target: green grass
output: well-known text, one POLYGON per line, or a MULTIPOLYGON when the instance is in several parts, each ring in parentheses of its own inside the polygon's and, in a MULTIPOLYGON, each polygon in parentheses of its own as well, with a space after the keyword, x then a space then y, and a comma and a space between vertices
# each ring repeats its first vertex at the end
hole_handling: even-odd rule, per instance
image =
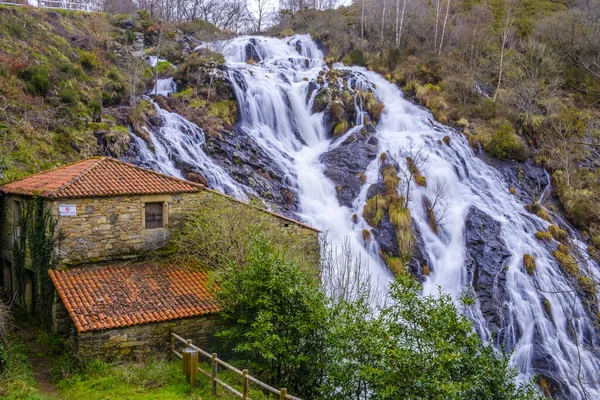
POLYGON ((7 364, 6 368, 0 376, 0 398, 8 400, 18 400, 22 399, 33 400, 43 400, 48 398, 41 394, 38 390, 28 358, 29 350, 27 346, 15 335, 9 336, 9 348, 7 352, 7 364))
MULTIPOLYGON (((184 377, 180 360, 170 361, 155 359, 151 359, 144 362, 115 365, 96 360, 89 363, 81 372, 61 381, 57 385, 61 398, 70 399, 102 400, 107 399, 198 399, 232 399, 237 398, 219 386, 217 397, 212 396, 210 382, 204 375, 198 374, 196 387, 192 390, 184 377)), ((241 377, 227 371, 219 371, 219 378, 231 384, 237 389, 241 389, 241 377)), ((259 391, 250 390, 250 397, 254 399, 266 399, 269 398, 259 391)), ((204 370, 210 369, 208 365, 200 365, 204 370)))

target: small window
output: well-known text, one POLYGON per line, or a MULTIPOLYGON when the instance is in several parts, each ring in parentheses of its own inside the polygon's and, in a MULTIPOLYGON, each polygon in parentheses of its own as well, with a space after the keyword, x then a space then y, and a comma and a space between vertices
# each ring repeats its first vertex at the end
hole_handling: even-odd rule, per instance
POLYGON ((164 203, 160 202, 156 202, 154 203, 145 203, 145 228, 150 229, 163 228, 163 207, 164 203))

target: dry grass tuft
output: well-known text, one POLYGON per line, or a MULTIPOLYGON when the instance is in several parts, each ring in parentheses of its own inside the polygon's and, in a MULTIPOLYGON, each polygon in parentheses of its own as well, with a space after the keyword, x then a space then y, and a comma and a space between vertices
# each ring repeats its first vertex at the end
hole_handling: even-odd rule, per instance
POLYGON ((538 231, 535 233, 535 237, 539 240, 544 241, 548 241, 552 239, 552 234, 548 232, 544 231, 538 231))
POLYGON ((555 225, 550 225, 548 228, 549 233, 551 234, 554 239, 560 242, 564 243, 568 241, 568 236, 566 232, 557 226, 555 225))
POLYGON ((533 275, 534 272, 536 268, 536 261, 534 257, 528 254, 524 254, 523 257, 523 263, 526 270, 529 275, 533 275))

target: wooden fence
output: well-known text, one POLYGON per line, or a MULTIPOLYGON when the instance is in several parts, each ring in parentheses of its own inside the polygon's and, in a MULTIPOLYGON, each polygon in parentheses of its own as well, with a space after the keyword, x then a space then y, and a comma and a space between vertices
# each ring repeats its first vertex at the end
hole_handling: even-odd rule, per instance
POLYGON ((93 12, 99 12, 103 11, 103 6, 101 1, 97 0, 83 0, 79 1, 75 0, 6 0, 0 0, 0 5, 26 6, 42 8, 56 9, 75 10, 93 12))
MULTIPOLYGON (((201 373, 211 380, 211 387, 213 396, 217 395, 218 384, 235 395, 245 400, 252 400, 248 395, 249 384, 254 384, 263 390, 279 396, 280 400, 288 399, 289 400, 302 400, 298 398, 288 394, 286 388, 277 389, 264 383, 249 375, 247 370, 240 370, 218 358, 216 353, 209 353, 192 344, 191 340, 184 339, 172 331, 170 332, 171 348, 171 353, 184 360, 189 358, 184 349, 180 352, 176 350, 176 341, 183 343, 186 348, 194 349, 198 354, 198 356, 202 356, 210 360, 211 366, 211 371, 206 371, 201 368, 195 363, 190 362, 191 368, 197 368, 197 372, 201 373), (242 389, 242 393, 217 377, 218 369, 219 365, 233 372, 241 377, 242 389)), ((195 382, 194 373, 191 379, 191 383, 195 382)))

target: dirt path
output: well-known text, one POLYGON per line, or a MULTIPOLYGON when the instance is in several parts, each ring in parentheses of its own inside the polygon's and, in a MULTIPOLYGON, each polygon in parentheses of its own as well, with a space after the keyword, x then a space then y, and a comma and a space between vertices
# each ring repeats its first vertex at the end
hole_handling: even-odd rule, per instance
POLYGON ((44 345, 37 342, 35 333, 18 327, 16 333, 19 337, 30 350, 28 357, 36 381, 41 392, 48 397, 58 399, 59 397, 57 390, 51 382, 51 370, 55 357, 49 354, 49 349, 44 345))

